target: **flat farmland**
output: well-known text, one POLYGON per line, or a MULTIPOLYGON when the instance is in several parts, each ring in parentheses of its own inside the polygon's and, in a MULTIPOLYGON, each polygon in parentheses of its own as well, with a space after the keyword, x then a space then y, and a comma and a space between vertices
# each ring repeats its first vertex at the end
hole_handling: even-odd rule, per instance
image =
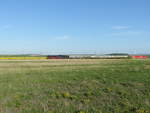
POLYGON ((0 113, 150 113, 150 60, 144 60, 122 59, 114 60, 116 59, 106 59, 108 60, 100 59, 68 59, 64 60, 0 60, 0 113))

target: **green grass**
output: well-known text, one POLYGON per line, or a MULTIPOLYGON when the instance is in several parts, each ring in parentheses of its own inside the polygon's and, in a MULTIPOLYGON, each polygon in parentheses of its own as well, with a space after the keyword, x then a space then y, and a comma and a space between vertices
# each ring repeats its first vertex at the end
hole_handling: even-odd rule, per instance
POLYGON ((99 60, 85 60, 78 59, 80 60, 61 60, 39 61, 0 61, 0 112, 3 113, 150 113, 150 60, 99 60))

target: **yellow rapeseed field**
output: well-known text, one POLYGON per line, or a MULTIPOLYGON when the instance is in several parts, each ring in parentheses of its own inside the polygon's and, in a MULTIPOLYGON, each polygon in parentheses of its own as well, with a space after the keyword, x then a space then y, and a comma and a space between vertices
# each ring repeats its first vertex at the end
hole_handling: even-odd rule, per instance
POLYGON ((43 60, 47 59, 47 57, 0 57, 0 60, 43 60))

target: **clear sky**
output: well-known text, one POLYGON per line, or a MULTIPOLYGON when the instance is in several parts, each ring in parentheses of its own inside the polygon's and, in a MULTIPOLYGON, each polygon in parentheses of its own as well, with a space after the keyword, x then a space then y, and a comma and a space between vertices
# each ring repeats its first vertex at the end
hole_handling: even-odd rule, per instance
POLYGON ((150 0, 0 0, 0 54, 32 53, 52 54, 53 53, 111 53, 115 52, 130 53, 150 53, 150 0))

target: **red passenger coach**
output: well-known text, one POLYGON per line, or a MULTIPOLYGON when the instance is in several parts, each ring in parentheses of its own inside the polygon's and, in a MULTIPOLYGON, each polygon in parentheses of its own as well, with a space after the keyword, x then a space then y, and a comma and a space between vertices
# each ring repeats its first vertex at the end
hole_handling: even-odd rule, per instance
POLYGON ((147 59, 149 57, 147 56, 132 56, 133 59, 147 59))

